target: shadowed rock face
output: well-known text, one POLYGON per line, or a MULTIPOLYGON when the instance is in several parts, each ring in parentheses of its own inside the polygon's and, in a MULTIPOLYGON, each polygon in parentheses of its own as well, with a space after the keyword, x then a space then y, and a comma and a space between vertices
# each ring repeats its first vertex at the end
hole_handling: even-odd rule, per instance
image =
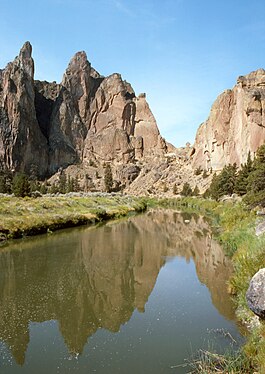
POLYGON ((148 156, 161 155, 166 151, 166 143, 161 137, 155 120, 143 94, 137 99, 131 85, 123 80, 119 74, 114 74, 108 77, 103 77, 93 69, 88 61, 85 52, 78 52, 71 60, 60 84, 46 82, 34 81, 34 63, 31 56, 32 48, 29 42, 25 42, 18 57, 4 69, 0 71, 0 160, 3 168, 28 172, 33 165, 37 165, 40 176, 50 175, 56 172, 59 168, 78 163, 85 166, 92 159, 122 163, 138 160, 148 156))
POLYGON ((194 167, 202 166, 204 168, 218 170, 223 168, 226 164, 235 163, 239 165, 246 162, 248 153, 253 157, 258 147, 264 143, 265 139, 265 118, 264 114, 265 102, 265 72, 262 68, 245 76, 239 77, 235 86, 232 90, 227 90, 219 96, 213 105, 208 119, 198 129, 194 145, 195 153, 193 159, 193 163, 194 167))
POLYGON ((231 264, 224 256, 221 248, 212 238, 208 225, 201 217, 182 215, 176 212, 162 210, 135 217, 116 223, 110 223, 98 228, 83 229, 55 234, 51 236, 30 239, 25 242, 20 241, 7 248, 3 248, 0 254, 0 339, 8 345, 17 362, 23 365, 29 340, 29 326, 31 322, 40 322, 57 319, 61 333, 70 352, 81 353, 88 339, 101 327, 113 332, 117 332, 122 324, 130 319, 134 310, 144 312, 146 303, 155 285, 160 269, 165 263, 166 256, 181 256, 194 261, 199 279, 209 288, 214 305, 227 319, 234 319, 233 309, 226 292, 226 282, 231 270, 231 264), (190 220, 189 224, 183 223, 186 219, 190 220))

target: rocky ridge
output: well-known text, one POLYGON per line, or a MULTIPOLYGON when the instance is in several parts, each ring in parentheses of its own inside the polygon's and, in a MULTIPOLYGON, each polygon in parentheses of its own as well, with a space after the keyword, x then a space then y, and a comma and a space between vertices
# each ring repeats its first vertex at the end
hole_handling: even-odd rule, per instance
POLYGON ((51 177, 51 181, 57 181, 63 169, 67 175, 78 178, 81 187, 86 191, 104 190, 104 165, 111 163, 114 181, 114 190, 125 189, 126 192, 138 195, 149 194, 173 195, 173 188, 180 192, 184 183, 188 182, 193 189, 197 185, 202 193, 209 186, 212 176, 211 172, 221 170, 224 165, 235 162, 238 166, 246 161, 249 151, 253 158, 257 148, 264 143, 265 137, 265 70, 261 69, 239 78, 235 87, 222 93, 213 104, 209 117, 198 129, 194 145, 178 148, 166 142, 161 136, 155 119, 146 100, 145 94, 141 94, 137 97, 131 85, 116 73, 106 77, 102 76, 92 67, 83 51, 76 53, 70 62, 60 83, 34 80, 34 64, 31 44, 26 41, 17 58, 0 71, 0 166, 2 170, 21 171, 31 174, 34 169, 40 179, 51 177), (197 168, 207 171, 207 175, 195 172, 197 168))
POLYGON ((103 77, 91 67, 85 52, 77 52, 71 60, 60 84, 38 81, 34 81, 34 62, 32 58, 32 47, 27 41, 22 48, 18 57, 3 70, 0 75, 0 160, 2 168, 29 173, 32 167, 36 166, 38 171, 38 177, 47 177, 70 165, 76 164, 81 165, 84 169, 91 164, 96 163, 110 162, 116 164, 123 164, 134 163, 140 160, 161 156, 166 153, 167 147, 166 143, 160 134, 154 117, 143 93, 137 97, 130 84, 123 80, 120 74, 113 74, 108 77, 103 77))

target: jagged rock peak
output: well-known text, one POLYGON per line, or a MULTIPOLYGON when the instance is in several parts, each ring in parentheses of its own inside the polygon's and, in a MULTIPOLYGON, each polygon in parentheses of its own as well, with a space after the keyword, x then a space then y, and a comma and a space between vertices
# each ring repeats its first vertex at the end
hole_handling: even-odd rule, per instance
POLYGON ((251 88, 257 86, 257 87, 261 86, 265 86, 265 70, 262 68, 259 69, 248 74, 244 76, 240 76, 237 81, 237 84, 241 85, 243 87, 251 88))
POLYGON ((80 51, 76 53, 71 59, 68 66, 67 71, 70 70, 76 69, 77 65, 80 68, 84 68, 84 69, 88 67, 89 66, 90 68, 90 64, 88 60, 87 61, 87 56, 85 51, 80 51))
POLYGON ((99 77, 103 78, 91 65, 87 58, 87 55, 85 51, 80 51, 76 53, 75 54, 71 59, 66 70, 66 75, 78 74, 82 71, 86 72, 93 78, 99 78, 99 77))
POLYGON ((34 77, 34 62, 32 58, 32 47, 29 41, 26 41, 20 51, 18 59, 20 67, 32 78, 34 77))

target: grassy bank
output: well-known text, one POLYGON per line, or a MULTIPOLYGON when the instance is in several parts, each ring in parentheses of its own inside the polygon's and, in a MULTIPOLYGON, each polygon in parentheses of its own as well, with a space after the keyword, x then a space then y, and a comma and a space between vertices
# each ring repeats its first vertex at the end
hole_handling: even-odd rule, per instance
POLYGON ((248 308, 245 295, 251 278, 259 269, 265 267, 265 233, 258 238, 255 234, 255 228, 257 221, 257 217, 255 212, 248 209, 244 204, 230 202, 222 203, 210 200, 189 198, 184 198, 173 201, 162 201, 162 204, 170 204, 183 210, 194 211, 203 215, 209 218, 216 234, 217 238, 223 246, 225 252, 232 260, 234 268, 234 273, 228 284, 228 290, 233 296, 236 305, 237 315, 238 319, 249 327, 249 334, 247 342, 240 353, 235 357, 229 356, 223 358, 223 370, 220 366, 220 362, 213 355, 214 359, 210 361, 211 355, 204 356, 202 360, 198 360, 197 370, 200 366, 202 368, 196 372, 201 372, 208 373, 213 372, 240 373, 252 373, 256 371, 259 373, 265 373, 265 322, 259 322, 257 318, 248 308), (207 362, 212 365, 207 371, 207 362), (226 371, 229 366, 230 371, 226 371))
POLYGON ((125 216, 133 212, 140 212, 146 210, 146 204, 142 199, 125 196, 90 196, 86 197, 68 196, 60 195, 62 196, 45 196, 37 198, 19 198, 8 196, 0 196, 0 236, 1 240, 13 238, 17 238, 49 232, 63 228, 98 222, 125 216))

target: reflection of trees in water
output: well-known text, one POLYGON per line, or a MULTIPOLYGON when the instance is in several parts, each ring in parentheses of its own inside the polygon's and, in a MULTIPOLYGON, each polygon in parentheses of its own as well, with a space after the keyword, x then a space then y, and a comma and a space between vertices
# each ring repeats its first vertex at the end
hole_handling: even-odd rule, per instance
POLYGON ((8 344, 17 363, 23 364, 29 339, 29 322, 40 322, 53 319, 59 321, 61 333, 70 352, 81 353, 88 338, 101 327, 116 333, 122 324, 129 320, 135 308, 142 312, 155 284, 158 273, 165 261, 164 256, 184 256, 188 261, 193 257, 200 281, 206 284, 211 293, 213 302, 220 312, 228 318, 233 318, 233 311, 227 297, 225 283, 231 267, 223 255, 221 248, 213 241, 207 224, 202 217, 194 216, 186 216, 170 210, 159 210, 118 222, 108 224, 98 228, 91 228, 59 233, 54 235, 21 241, 3 250, 0 255, 0 338, 8 344), (189 219, 190 223, 184 223, 185 219, 189 219))

